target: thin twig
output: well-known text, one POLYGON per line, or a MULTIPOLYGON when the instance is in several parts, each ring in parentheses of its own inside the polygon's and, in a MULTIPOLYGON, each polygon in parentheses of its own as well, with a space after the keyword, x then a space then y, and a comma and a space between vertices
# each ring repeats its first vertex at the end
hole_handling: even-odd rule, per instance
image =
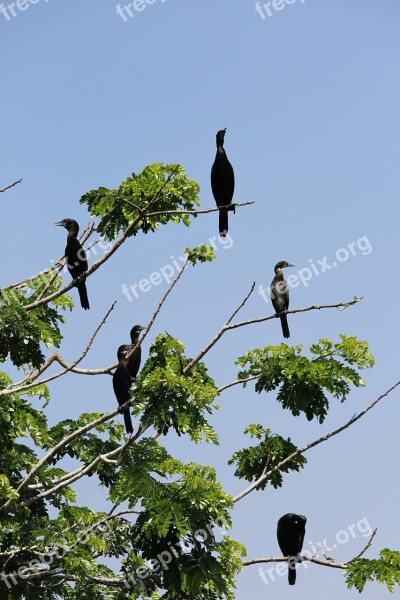
POLYGON ((255 375, 244 379, 238 380, 236 380, 230 383, 224 385, 219 388, 218 389, 218 393, 222 393, 222 392, 231 387, 249 382, 260 378, 260 375, 255 375))
POLYGON ((158 315, 161 309, 167 298, 173 289, 180 279, 183 273, 187 267, 189 263, 188 257, 182 268, 172 282, 163 296, 151 318, 145 329, 144 333, 142 336, 129 352, 126 355, 125 359, 127 360, 134 354, 136 350, 142 343, 148 334, 158 315))
POLYGON ((350 560, 345 563, 347 565, 356 560, 362 557, 369 548, 370 547, 375 536, 377 532, 377 528, 375 528, 367 543, 357 556, 350 560))
POLYGON ((0 193, 4 192, 10 189, 18 184, 22 182, 22 179, 16 181, 4 188, 0 190, 0 193))
POLYGON ((227 330, 232 327, 231 322, 245 304, 250 297, 254 290, 255 286, 255 282, 254 281, 249 292, 244 299, 234 311, 223 326, 218 332, 207 346, 201 351, 199 355, 190 362, 183 370, 183 374, 185 374, 191 370, 201 359, 218 341, 227 330))

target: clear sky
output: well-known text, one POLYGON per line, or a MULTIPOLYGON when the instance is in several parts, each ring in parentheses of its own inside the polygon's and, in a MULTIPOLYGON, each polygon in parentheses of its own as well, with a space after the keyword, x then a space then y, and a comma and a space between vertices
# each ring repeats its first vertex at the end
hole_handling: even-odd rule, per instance
MULTIPOLYGON (((42 270, 63 253, 66 233, 53 225, 63 217, 74 217, 84 228, 90 218, 78 198, 100 185, 115 187, 130 174, 153 162, 180 162, 200 184, 202 208, 214 205, 209 182, 217 129, 227 127, 226 149, 236 175, 235 201, 256 201, 230 217, 231 240, 225 247, 217 241, 217 261, 188 271, 158 319, 151 335, 166 331, 185 342, 188 354, 193 356, 208 342, 256 281, 257 289, 241 315, 247 318, 272 314, 258 290, 269 285, 278 259, 296 264, 293 274, 325 259, 331 267, 291 291, 291 308, 343 301, 362 295, 364 302, 346 311, 318 311, 290 316, 291 343, 308 347, 322 336, 337 339, 340 332, 367 340, 376 359, 376 368, 365 374, 366 388, 355 390, 347 404, 332 403, 332 410, 323 426, 283 411, 273 395, 257 396, 252 388, 227 390, 220 399, 221 411, 211 419, 221 436, 220 447, 195 446, 171 434, 164 440, 169 450, 182 458, 216 466, 220 480, 232 495, 245 487, 225 464, 233 452, 249 442, 241 435, 246 424, 259 422, 302 446, 347 421, 398 379, 399 346, 398 267, 399 188, 400 4, 395 0, 294 0, 276 0, 257 11, 253 0, 156 1, 118 12, 114 1, 19 1, 19 6, 0 11, 0 42, 2 55, 1 188, 22 177, 24 182, 1 196, 1 286, 42 270)), ((399 393, 395 393, 353 428, 307 454, 309 464, 301 474, 285 477, 283 489, 253 493, 235 506, 233 536, 247 545, 248 559, 279 554, 275 533, 277 518, 289 511, 308 516, 305 548, 326 540, 337 560, 349 560, 366 544, 366 523, 379 529, 368 558, 384 547, 399 549, 399 393), (359 523, 353 536, 340 533, 359 523)), ((129 301, 122 293, 122 284, 133 285, 181 256, 183 247, 204 243, 217 234, 217 215, 199 217, 190 229, 170 225, 155 235, 133 238, 87 283, 91 310, 83 312, 78 305, 69 317, 61 353, 69 361, 77 357, 113 300, 119 300, 107 326, 103 329, 84 365, 94 368, 110 364, 135 323, 145 325, 166 288, 165 282, 129 301)), ((76 416, 81 411, 110 410, 115 404, 110 377, 69 376, 51 385, 50 420, 76 416)), ((228 333, 207 358, 210 373, 220 385, 236 379, 234 360, 249 348, 282 342, 279 322, 274 321, 228 333)), ((340 571, 313 566, 299 572, 296 593, 302 598, 334 600, 359 596, 356 591, 346 591, 340 571)), ((268 597, 286 600, 294 595, 284 576, 264 585, 256 567, 249 567, 238 578, 237 600, 268 597)), ((79 501, 105 508, 100 489, 94 500, 93 478, 79 485, 79 501)), ((382 600, 393 597, 382 587, 369 585, 363 595, 364 600, 382 600)), ((151 339, 146 339, 142 350, 145 358, 151 339)))

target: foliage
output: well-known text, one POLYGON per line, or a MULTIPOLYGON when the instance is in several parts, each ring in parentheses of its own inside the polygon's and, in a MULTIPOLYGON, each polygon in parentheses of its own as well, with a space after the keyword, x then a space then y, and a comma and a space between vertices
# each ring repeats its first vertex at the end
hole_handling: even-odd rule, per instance
POLYGON ((114 240, 119 233, 131 226, 130 235, 136 235, 140 232, 145 233, 156 231, 160 225, 170 223, 182 223, 186 226, 190 226, 190 216, 186 214, 173 214, 165 212, 181 210, 190 211, 195 210, 200 203, 198 196, 199 188, 197 183, 188 179, 182 166, 175 164, 156 163, 146 167, 138 175, 134 173, 129 177, 115 190, 111 190, 104 187, 86 193, 79 201, 83 204, 87 204, 91 217, 100 219, 96 230, 110 240, 114 240), (159 213, 163 211, 165 213, 149 216, 149 213, 159 213))
POLYGON ((236 464, 235 476, 251 482, 256 481, 267 472, 271 472, 270 476, 259 484, 256 489, 264 490, 269 480, 274 488, 282 487, 283 482, 282 473, 287 473, 291 471, 299 472, 307 462, 305 458, 300 454, 278 468, 278 464, 297 451, 296 446, 291 442, 290 438, 286 439, 276 434, 272 434, 271 430, 256 424, 252 424, 245 428, 245 433, 249 433, 251 437, 262 441, 256 446, 240 450, 234 453, 228 464, 236 464))
MULTIPOLYGON (((66 311, 73 308, 72 298, 61 293, 62 279, 52 269, 0 291, 0 360, 24 371, 24 382, 14 383, 10 375, 0 371, 0 598, 7 600, 117 600, 129 599, 234 600, 235 578, 243 566, 244 546, 227 534, 232 525, 233 498, 221 486, 212 467, 177 459, 168 452, 165 436, 179 435, 181 444, 218 444, 218 435, 209 422, 217 408, 218 389, 201 359, 186 357, 184 343, 168 334, 155 336, 141 371, 131 390, 132 412, 137 419, 136 433, 127 441, 121 418, 83 412, 79 417, 49 424, 45 411, 50 399, 50 389, 36 370, 44 363, 46 350, 60 347, 66 311), (84 477, 91 478, 92 487, 101 489, 108 512, 100 512, 78 504, 75 483, 84 477), (56 291, 61 294, 51 301, 35 304, 56 291)), ((323 422, 328 412, 330 398, 346 401, 352 387, 365 385, 358 371, 374 365, 367 343, 342 335, 337 343, 324 338, 310 348, 310 359, 303 354, 301 345, 293 348, 284 344, 251 350, 237 360, 240 382, 255 376, 257 393, 277 390, 277 400, 296 417, 302 414, 323 422)), ((197 183, 188 180, 182 166, 157 163, 130 177, 114 191, 103 187, 85 194, 81 200, 98 221, 96 230, 111 240, 155 231, 169 222, 190 225, 192 215, 180 211, 193 211, 199 204, 197 183)), ((279 464, 298 450, 291 440, 254 423, 244 429, 257 444, 236 451, 228 463, 235 466, 235 477, 251 482, 255 489, 264 490, 269 481, 274 488, 283 486, 283 474, 300 471, 307 461, 300 453, 278 468, 279 464), (257 480, 267 472, 269 477, 257 485, 257 480)), ((384 549, 378 560, 354 559, 346 570, 346 584, 361 591, 369 580, 386 584, 391 592, 399 581, 400 553, 384 549)), ((214 249, 204 245, 185 250, 188 264, 194 266, 215 259, 214 249)))
POLYGON ((207 442, 217 444, 218 440, 217 434, 207 422, 205 415, 210 413, 218 407, 213 403, 218 392, 215 383, 209 376, 204 363, 198 362, 185 374, 185 369, 192 360, 185 357, 183 344, 169 335, 162 334, 156 337, 154 342, 150 348, 149 357, 140 374, 136 385, 133 389, 134 407, 135 414, 143 410, 143 415, 141 421, 142 426, 146 427, 153 425, 156 430, 166 433, 172 427, 178 435, 187 433, 192 441, 200 443, 203 436, 207 442))
POLYGON ((52 303, 53 307, 48 304, 42 305, 34 311, 28 311, 24 308, 38 299, 43 289, 48 286, 49 293, 56 291, 61 287, 61 279, 57 278, 50 284, 51 276, 47 273, 42 275, 22 283, 19 288, 3 288, 0 292, 0 362, 4 362, 9 357, 16 367, 27 365, 37 368, 43 363, 44 357, 41 347, 42 342, 47 348, 59 347, 62 339, 60 327, 65 321, 64 317, 59 313, 60 309, 72 308, 73 304, 71 298, 64 295, 59 297, 52 303))
POLYGON ((387 549, 383 549, 380 553, 380 559, 371 560, 363 558, 359 558, 352 561, 346 569, 346 583, 348 588, 355 587, 359 592, 363 591, 365 586, 368 581, 376 581, 387 586, 389 592, 393 593, 395 590, 395 584, 400 585, 400 552, 387 549))
POLYGON ((238 378, 242 380, 252 376, 257 376, 255 388, 258 393, 272 391, 278 388, 277 400, 296 417, 303 413, 311 421, 315 416, 321 424, 325 419, 329 406, 328 394, 342 402, 346 400, 351 388, 351 384, 357 387, 366 385, 357 370, 348 365, 355 365, 359 370, 374 366, 374 360, 368 349, 368 343, 351 336, 340 335, 341 341, 335 344, 329 339, 320 339, 318 344, 311 345, 310 352, 313 358, 308 358, 301 354, 302 346, 290 347, 283 343, 277 346, 268 346, 262 349, 251 350, 237 360, 237 364, 244 369, 238 373, 238 378))

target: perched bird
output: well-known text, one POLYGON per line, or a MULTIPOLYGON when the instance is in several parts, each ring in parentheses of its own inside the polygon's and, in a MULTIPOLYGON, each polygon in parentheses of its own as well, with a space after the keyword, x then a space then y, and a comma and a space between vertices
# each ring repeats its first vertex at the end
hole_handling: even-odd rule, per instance
MULTIPOLYGON (((226 129, 218 131, 216 135, 216 140, 217 150, 215 159, 211 171, 211 183, 212 191, 217 207, 230 205, 233 197, 235 184, 234 171, 232 166, 227 157, 224 147, 224 140, 226 129)), ((225 237, 228 231, 228 210, 235 212, 235 206, 230 206, 219 211, 219 235, 225 237)))
MULTIPOLYGON (((117 352, 118 364, 113 376, 113 388, 118 402, 120 406, 126 403, 130 398, 129 392, 132 384, 136 378, 140 367, 141 357, 141 349, 139 345, 135 350, 134 348, 139 339, 140 332, 146 328, 136 324, 131 330, 130 334, 131 340, 131 344, 126 344, 119 347, 117 352), (133 351, 132 356, 127 356, 133 351)), ((129 434, 133 433, 133 427, 129 407, 123 411, 126 431, 129 434)))
MULTIPOLYGON (((79 225, 74 219, 66 218, 54 225, 65 227, 68 231, 67 240, 67 244, 65 250, 65 255, 69 272, 74 281, 88 269, 88 264, 85 251, 82 246, 77 237, 79 230, 79 225)), ((78 290, 82 308, 89 309, 89 304, 85 280, 77 284, 76 283, 78 290)))
POLYGON ((277 537, 279 546, 283 555, 288 558, 288 577, 289 585, 294 585, 296 580, 296 564, 298 561, 298 556, 302 549, 305 533, 305 525, 307 520, 305 516, 289 513, 280 518, 277 525, 277 537))
MULTIPOLYGON (((127 367, 129 372, 132 379, 136 379, 137 374, 139 370, 141 361, 141 348, 142 347, 138 346, 129 357, 127 361, 127 367)), ((131 340, 131 344, 130 349, 132 350, 139 340, 140 332, 146 329, 140 325, 135 325, 131 330, 130 334, 131 340)))
MULTIPOLYGON (((129 391, 132 384, 132 379, 127 367, 126 353, 133 348, 129 345, 121 345, 118 349, 117 353, 118 363, 119 363, 113 375, 113 387, 115 395, 120 406, 124 404, 130 400, 129 391)), ((133 427, 129 407, 123 411, 126 432, 129 434, 133 434, 133 427)))
POLYGON ((272 303, 276 312, 280 317, 283 334, 284 338, 289 338, 290 334, 286 314, 280 314, 289 309, 289 292, 287 283, 284 278, 282 270, 283 268, 295 266, 285 261, 281 261, 276 264, 274 269, 275 273, 275 276, 271 283, 270 290, 272 303))

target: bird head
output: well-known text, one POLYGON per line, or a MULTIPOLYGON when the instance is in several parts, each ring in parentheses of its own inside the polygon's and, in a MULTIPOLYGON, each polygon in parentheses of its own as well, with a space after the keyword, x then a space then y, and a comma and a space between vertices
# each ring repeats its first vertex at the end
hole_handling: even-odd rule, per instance
POLYGON ((140 332, 144 330, 146 328, 140 325, 135 325, 131 330, 130 335, 132 343, 137 340, 140 334, 140 332))
POLYGON ((225 134, 226 132, 226 128, 222 130, 219 130, 216 135, 216 140, 217 146, 223 145, 224 141, 225 134))
POLYGON ((65 228, 68 232, 73 231, 77 233, 78 233, 79 229, 79 226, 76 220, 70 218, 66 218, 61 221, 54 224, 57 226, 60 226, 65 228))
POLYGON ((280 269, 288 267, 293 267, 296 265, 291 264, 286 261, 281 261, 276 264, 274 269, 276 274, 280 269))
POLYGON ((117 351, 117 357, 119 362, 125 360, 127 354, 132 348, 132 346, 130 345, 120 345, 117 351))

